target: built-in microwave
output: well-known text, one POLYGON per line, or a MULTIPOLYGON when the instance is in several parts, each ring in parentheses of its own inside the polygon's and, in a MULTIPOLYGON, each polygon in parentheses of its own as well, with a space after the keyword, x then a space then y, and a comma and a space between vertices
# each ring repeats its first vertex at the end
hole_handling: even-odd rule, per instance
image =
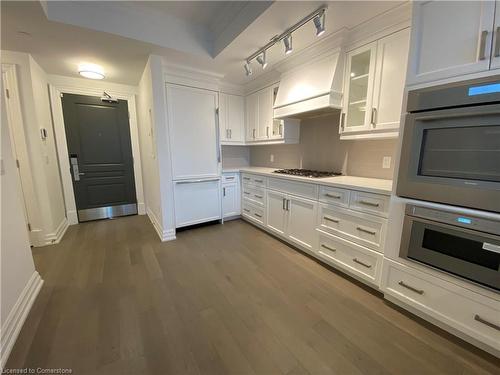
POLYGON ((408 93, 407 114, 405 119, 398 179, 396 192, 399 196, 496 212, 500 212, 500 74, 496 76, 414 90, 408 93))
POLYGON ((483 218, 455 212, 409 204, 406 206, 400 250, 400 257, 426 265, 495 290, 500 291, 500 219, 483 218))

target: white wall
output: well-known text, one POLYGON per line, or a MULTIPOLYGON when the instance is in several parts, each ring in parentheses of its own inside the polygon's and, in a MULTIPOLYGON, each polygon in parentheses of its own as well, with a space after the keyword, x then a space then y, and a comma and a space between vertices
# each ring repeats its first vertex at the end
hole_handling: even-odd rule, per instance
MULTIPOLYGON (((41 280, 35 269, 31 253, 22 205, 19 182, 10 143, 6 113, 2 109, 1 128, 1 157, 2 161, 1 182, 1 198, 0 203, 1 217, 0 221, 1 231, 0 262, 0 281, 1 299, 0 303, 1 341, 1 367, 3 367, 26 316, 41 286, 41 280)), ((2 96, 2 106, 4 109, 3 96, 2 96)))
POLYGON ((139 93, 137 99, 137 106, 144 186, 147 211, 161 239, 166 240, 175 238, 174 206, 170 151, 169 147, 166 104, 165 82, 163 74, 162 59, 158 56, 151 55, 146 66, 139 85, 139 93))
POLYGON ((60 237, 66 221, 64 207, 64 203, 57 159, 48 93, 47 78, 45 73, 29 54, 9 51, 1 51, 1 63, 16 64, 17 70, 21 104, 31 171, 34 185, 35 197, 31 197, 38 211, 31 223, 32 233, 31 239, 34 246, 43 246, 60 237), (46 128, 50 135, 44 142, 40 136, 40 128, 46 128))

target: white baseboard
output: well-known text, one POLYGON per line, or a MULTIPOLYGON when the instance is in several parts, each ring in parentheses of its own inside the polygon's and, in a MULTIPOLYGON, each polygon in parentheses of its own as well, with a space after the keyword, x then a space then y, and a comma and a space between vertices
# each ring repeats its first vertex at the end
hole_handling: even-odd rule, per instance
POLYGON ((138 215, 144 215, 146 214, 146 210, 145 203, 141 202, 140 201, 137 205, 138 211, 138 215))
POLYGON ((160 224, 157 218, 153 212, 148 207, 147 212, 147 214, 155 229, 162 242, 168 241, 177 239, 176 238, 176 236, 175 229, 164 230, 160 224))
POLYGON ((70 225, 75 225, 79 223, 78 218, 77 211, 75 210, 68 210, 70 211, 66 211, 66 214, 69 226, 70 225))
POLYGON ((0 371, 2 371, 4 367, 21 329, 36 298, 43 284, 43 281, 37 271, 35 271, 26 285, 1 328, 0 347, 1 356, 0 361, 0 371))
POLYGON ((56 229, 55 232, 46 234, 45 239, 46 245, 55 244, 59 243, 67 229, 69 225, 68 221, 66 217, 65 216, 56 229))

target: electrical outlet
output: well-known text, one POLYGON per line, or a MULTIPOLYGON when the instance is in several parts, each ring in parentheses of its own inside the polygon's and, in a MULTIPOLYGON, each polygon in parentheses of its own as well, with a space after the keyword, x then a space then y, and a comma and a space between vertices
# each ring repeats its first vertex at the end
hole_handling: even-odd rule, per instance
POLYGON ((384 158, 383 156, 382 168, 387 169, 389 169, 391 165, 391 157, 389 156, 385 156, 384 158))
POLYGON ((270 162, 274 162, 274 154, 270 154, 270 162))

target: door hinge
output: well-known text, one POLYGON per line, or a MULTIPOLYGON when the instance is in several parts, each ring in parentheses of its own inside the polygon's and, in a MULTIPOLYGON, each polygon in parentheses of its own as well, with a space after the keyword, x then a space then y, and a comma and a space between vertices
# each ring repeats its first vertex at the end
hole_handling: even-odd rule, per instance
POLYGON ((31 231, 31 224, 29 223, 27 223, 28 230, 31 231))
POLYGON ((16 165, 19 170, 20 168, 20 163, 18 159, 16 159, 16 165))
POLYGON ((9 100, 10 98, 10 94, 9 89, 5 89, 6 92, 6 96, 9 100))

